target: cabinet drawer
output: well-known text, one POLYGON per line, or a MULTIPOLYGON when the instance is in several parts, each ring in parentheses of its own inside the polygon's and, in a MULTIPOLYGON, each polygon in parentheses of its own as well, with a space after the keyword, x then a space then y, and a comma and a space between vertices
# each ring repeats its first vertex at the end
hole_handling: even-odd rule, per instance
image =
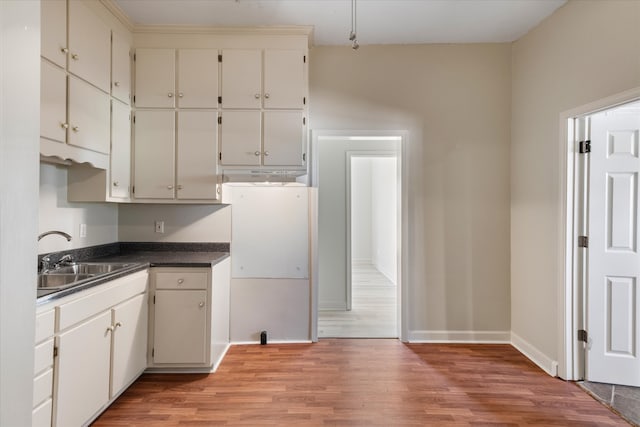
POLYGON ((48 368, 53 366, 53 353, 54 341, 55 340, 51 339, 40 344, 35 347, 34 360, 34 374, 38 374, 48 368))
POLYGON ((34 379, 33 402, 33 406, 36 407, 40 404, 46 400, 51 398, 52 394, 53 376, 53 369, 49 369, 34 379))
POLYGON ((162 272, 156 273, 155 282, 156 289, 201 289, 206 290, 208 283, 208 273, 205 271, 198 272, 190 271, 181 272, 177 271, 175 272, 162 272))
POLYGON ((54 332, 55 320, 54 310, 51 310, 40 314, 36 316, 35 325, 35 343, 39 343, 49 337, 53 336, 54 332))
POLYGON ((32 417, 32 427, 51 427, 52 419, 52 399, 49 399, 33 410, 32 417))

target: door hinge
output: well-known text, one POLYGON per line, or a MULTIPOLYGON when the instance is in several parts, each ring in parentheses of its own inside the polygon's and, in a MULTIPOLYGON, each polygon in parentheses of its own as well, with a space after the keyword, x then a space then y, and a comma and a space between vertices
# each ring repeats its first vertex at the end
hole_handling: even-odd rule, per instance
POLYGON ((303 105, 306 105, 306 97, 303 97, 303 105))
POLYGON ((59 351, 57 346, 54 346, 53 351, 53 356, 54 358, 58 356, 59 351))
POLYGON ((136 121, 136 117, 134 113, 133 118, 133 122, 135 125, 136 121))
POLYGON ((577 331, 577 337, 578 341, 579 341, 587 343, 588 341, 588 334, 586 330, 581 329, 577 331))
POLYGON ((222 61, 222 56, 220 53, 218 56, 218 62, 221 63, 222 61))
POLYGON ((132 186, 132 194, 135 194, 135 186, 132 186))
POLYGON ((222 116, 219 116, 218 119, 218 124, 222 124, 222 116))
POLYGON ((156 297, 154 294, 153 299, 153 304, 157 303, 156 302, 156 297))
POLYGON ((134 94, 133 99, 134 105, 136 101, 136 96, 134 94))
POLYGON ((303 125, 307 124, 306 123, 306 119, 307 118, 303 117, 303 125))
POLYGON ((221 162, 222 158, 222 152, 219 152, 219 159, 221 162))
POLYGON ((218 98, 218 104, 222 104, 222 98, 220 95, 218 98))
POLYGON ((578 247, 587 248, 588 248, 589 241, 588 240, 588 236, 578 236, 578 247))
POLYGON ((136 55, 134 52, 133 56, 133 60, 136 61, 136 55))
POLYGON ((306 55, 304 55, 303 58, 303 63, 306 63, 306 55))
POLYGON ((152 347, 152 352, 151 356, 154 357, 155 351, 154 347, 153 349, 152 347))
POLYGON ((305 161, 306 163, 306 153, 303 153, 302 158, 304 163, 305 161))
POLYGON ((580 141, 579 144, 579 153, 583 153, 582 154, 591 152, 591 142, 590 140, 586 140, 584 141, 580 141))

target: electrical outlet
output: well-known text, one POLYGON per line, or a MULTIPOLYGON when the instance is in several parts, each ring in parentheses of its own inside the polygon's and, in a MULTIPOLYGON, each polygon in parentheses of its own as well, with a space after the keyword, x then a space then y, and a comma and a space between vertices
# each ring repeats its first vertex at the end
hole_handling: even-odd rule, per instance
POLYGON ((160 221, 156 220, 155 223, 155 232, 158 233, 164 233, 164 221, 160 221))
POLYGON ((79 237, 82 238, 86 238, 87 236, 87 225, 85 224, 80 224, 79 229, 79 237))

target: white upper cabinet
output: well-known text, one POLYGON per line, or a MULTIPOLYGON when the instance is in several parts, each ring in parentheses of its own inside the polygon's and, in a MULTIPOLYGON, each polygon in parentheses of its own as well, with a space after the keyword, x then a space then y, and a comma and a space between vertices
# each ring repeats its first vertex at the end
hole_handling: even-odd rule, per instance
POLYGON ((135 65, 136 71, 134 104, 139 108, 173 108, 175 104, 175 51, 172 49, 137 49, 135 55, 135 65))
POLYGON ((217 50, 207 49, 180 49, 178 52, 178 92, 177 96, 179 108, 218 108, 218 54, 217 50))
POLYGON ((63 70, 45 61, 41 61, 41 105, 40 126, 41 136, 45 138, 64 143, 66 139, 68 125, 67 120, 66 108, 67 90, 67 75, 63 70))
POLYGON ((69 0, 69 7, 68 34, 69 40, 69 62, 68 67, 70 72, 83 79, 88 81, 102 90, 108 93, 110 92, 111 31, 100 19, 96 14, 92 12, 84 2, 77 0, 69 0))
POLYGON ((297 111, 265 111, 264 114, 263 164, 266 166, 271 166, 292 165, 301 166, 305 163, 303 158, 304 146, 304 135, 303 112, 299 110, 297 111))
POLYGON ((300 109, 304 108, 305 102, 305 66, 306 58, 304 53, 298 50, 265 50, 264 55, 264 108, 271 109, 300 109))
POLYGON ((49 0, 40 2, 41 12, 41 55, 61 67, 66 68, 66 63, 68 50, 67 41, 67 9, 66 0, 49 0))
POLYGON ((177 164, 177 199, 216 199, 218 195, 217 190, 217 157, 218 153, 217 140, 218 130, 217 113, 209 111, 178 111, 177 164))
POLYGON ((222 114, 221 133, 221 152, 220 163, 223 165, 235 166, 240 165, 260 165, 262 157, 261 135, 262 129, 261 119, 262 113, 259 111, 226 111, 222 114))
POLYGON ((69 80, 69 144, 78 147, 102 153, 108 154, 110 147, 110 99, 108 95, 85 82, 70 75, 69 80))
POLYGON ((242 50, 230 49, 222 51, 222 104, 223 108, 232 109, 259 109, 262 105, 262 50, 242 50))
POLYGON ((134 194, 135 198, 166 199, 173 199, 175 195, 174 185, 175 181, 175 112, 171 110, 155 110, 153 111, 139 111, 135 112, 134 151, 134 194))
POLYGON ((139 108, 218 108, 218 50, 206 49, 181 49, 177 51, 173 49, 145 49, 136 49, 135 59, 136 73, 135 106, 139 108))
POLYGON ((109 190, 111 198, 121 198, 125 199, 130 197, 131 139, 131 113, 128 105, 112 100, 112 119, 110 165, 110 186, 109 190))
POLYGON ((131 73, 130 48, 129 43, 120 36, 114 33, 112 40, 111 84, 111 92, 112 96, 127 104, 130 104, 131 82, 131 73))

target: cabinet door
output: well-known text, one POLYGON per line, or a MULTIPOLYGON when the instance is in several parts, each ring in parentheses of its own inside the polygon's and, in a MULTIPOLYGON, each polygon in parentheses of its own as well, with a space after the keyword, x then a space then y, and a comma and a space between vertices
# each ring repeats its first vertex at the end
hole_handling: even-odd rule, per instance
POLYGON ((154 351, 153 361, 157 364, 170 363, 201 364, 206 362, 207 332, 206 324, 207 316, 207 291, 160 290, 155 293, 154 351))
POLYGON ((303 111, 264 111, 264 165, 275 166, 282 166, 286 165, 295 166, 300 166, 304 165, 303 157, 304 141, 303 111))
POLYGON ((218 51, 210 49, 182 49, 178 51, 178 106, 181 108, 218 108, 218 51))
POLYGON ((177 154, 177 199, 216 199, 217 195, 217 116, 217 112, 201 111, 179 111, 177 126, 178 131, 177 154))
POLYGON ((262 105, 262 56, 260 50, 223 50, 222 75, 222 104, 223 108, 242 108, 259 109, 262 105))
POLYGON ((225 111, 222 116, 222 120, 220 136, 221 140, 221 164, 226 165, 260 165, 262 152, 261 147, 261 113, 258 111, 225 111))
POLYGON ((84 2, 77 0, 69 0, 69 7, 68 33, 69 41, 69 71, 79 77, 90 82, 105 92, 109 93, 110 89, 111 31, 101 20, 84 2))
POLYGON ((264 62, 264 108, 275 109, 289 109, 304 108, 305 86, 305 75, 304 52, 296 50, 266 50, 264 62))
POLYGON ((86 149, 108 154, 110 146, 110 99, 108 95, 85 82, 70 75, 69 80, 69 144, 86 149))
POLYGON ((175 113, 171 111, 142 111, 138 110, 135 114, 134 135, 134 197, 141 198, 174 199, 175 169, 175 113))
POLYGON ((84 322, 60 335, 58 345, 59 351, 56 368, 56 397, 55 426, 81 426, 106 404, 109 399, 109 381, 111 334, 109 330, 111 323, 111 311, 106 311, 88 321, 84 322))
POLYGON ((135 58, 135 93, 134 102, 136 107, 165 108, 173 108, 175 96, 175 51, 172 49, 136 49, 135 58))
POLYGON ((41 107, 40 128, 41 136, 50 139, 64 143, 66 140, 67 129, 66 108, 67 86, 67 77, 65 72, 61 69, 45 61, 41 61, 41 107))
POLYGON ((130 183, 131 159, 131 132, 130 107, 124 104, 112 99, 112 125, 111 142, 110 165, 110 182, 109 186, 110 196, 116 198, 126 198, 130 197, 130 183))
POLYGON ((110 398, 114 397, 146 368, 147 360, 147 339, 148 293, 143 293, 117 306, 112 309, 112 322, 114 326, 112 350, 112 361, 110 398))
POLYGON ((48 0, 40 2, 41 12, 41 55, 51 61, 62 67, 66 67, 67 53, 67 9, 66 0, 48 0))
POLYGON ((114 97, 127 104, 130 104, 130 82, 131 78, 130 69, 130 48, 129 43, 120 36, 114 33, 112 43, 112 61, 111 92, 114 97))

